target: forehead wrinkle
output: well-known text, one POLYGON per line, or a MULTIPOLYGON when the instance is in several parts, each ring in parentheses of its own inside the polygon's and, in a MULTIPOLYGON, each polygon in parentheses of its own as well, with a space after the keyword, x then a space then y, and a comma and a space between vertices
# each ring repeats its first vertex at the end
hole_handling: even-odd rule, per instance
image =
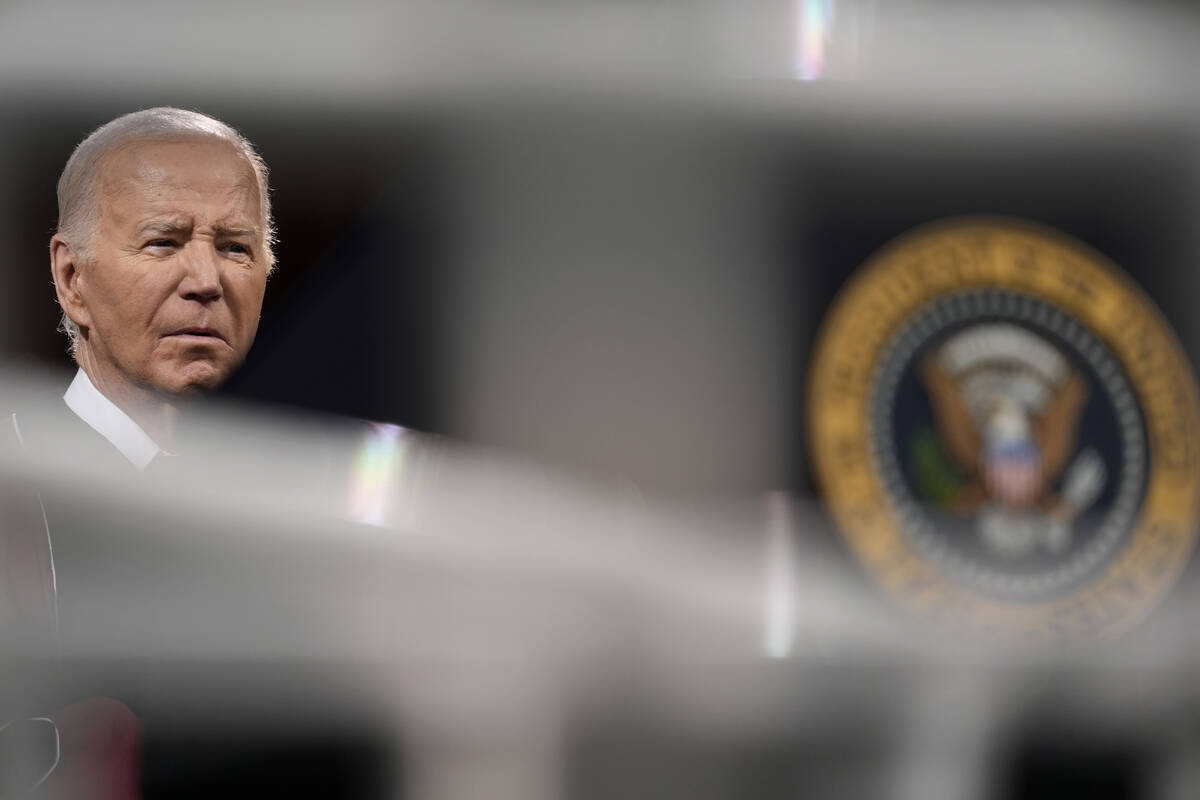
MULTIPOLYGON (((136 229, 138 236, 152 233, 163 234, 192 233, 196 226, 192 219, 183 216, 146 218, 136 229)), ((244 223, 236 217, 231 220, 227 219, 218 220, 208 225, 201 223, 200 228, 210 228, 216 237, 235 237, 242 236, 261 237, 261 229, 253 224, 244 223)))
POLYGON ((170 221, 190 234, 195 228, 212 226, 216 236, 248 235, 269 253, 264 201, 253 163, 230 144, 199 140, 178 142, 193 152, 214 143, 219 154, 211 159, 214 169, 196 173, 192 163, 178 151, 172 152, 172 141, 129 142, 105 154, 98 168, 94 185, 98 226, 123 240, 130 236, 130 231, 155 219, 170 221), (135 148, 142 145, 150 149, 139 154, 135 148))
POLYGON ((211 145, 236 159, 238 166, 235 170, 227 170, 229 162, 223 159, 213 159, 213 167, 208 174, 210 181, 208 188, 220 188, 232 195, 248 192, 257 206, 261 199, 257 177, 252 164, 232 145, 221 140, 192 139, 137 140, 121 144, 103 156, 97 168, 97 189, 106 190, 115 186, 117 191, 136 191, 139 185, 149 188, 156 194, 163 194, 164 190, 177 189, 202 191, 192 183, 172 178, 172 167, 177 165, 178 159, 171 158, 162 148, 180 144, 191 151, 203 146, 211 145), (129 164, 130 152, 140 148, 158 148, 158 157, 167 159, 166 167, 161 166, 152 158, 134 156, 133 168, 124 170, 128 173, 119 177, 113 174, 118 168, 129 164), (232 172, 238 173, 232 183, 223 181, 232 172), (219 180, 221 186, 212 186, 219 180))
POLYGON ((140 165, 135 174, 124 178, 106 174, 104 188, 98 205, 102 222, 108 222, 126 230, 134 226, 138 231, 150 229, 190 230, 196 227, 210 227, 217 229, 244 230, 261 239, 263 235, 260 204, 252 174, 246 174, 238 184, 222 186, 218 194, 185 182, 184 175, 173 181, 168 172, 159 169, 143 170, 140 165), (161 176, 156 179, 149 179, 151 174, 161 176))

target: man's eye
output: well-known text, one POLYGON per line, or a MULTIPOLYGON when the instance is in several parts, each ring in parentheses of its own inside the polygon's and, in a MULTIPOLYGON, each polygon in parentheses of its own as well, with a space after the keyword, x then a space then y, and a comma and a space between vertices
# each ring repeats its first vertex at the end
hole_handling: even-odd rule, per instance
POLYGON ((175 241, 168 239, 157 239, 149 241, 146 245, 147 247, 156 248, 171 248, 175 246, 175 241))
POLYGON ((226 245, 227 252, 243 255, 250 255, 251 252, 249 246, 236 242, 232 242, 226 245))

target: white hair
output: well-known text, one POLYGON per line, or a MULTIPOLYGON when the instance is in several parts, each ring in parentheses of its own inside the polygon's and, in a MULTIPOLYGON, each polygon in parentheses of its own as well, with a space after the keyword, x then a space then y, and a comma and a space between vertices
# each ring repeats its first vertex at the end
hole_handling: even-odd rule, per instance
MULTIPOLYGON (((269 272, 275 267, 273 251, 275 232, 271 213, 267 166, 250 142, 230 126, 214 118, 198 112, 170 107, 155 107, 123 115, 96 129, 76 147, 67 162, 57 184, 57 194, 59 214, 57 231, 80 257, 90 261, 99 221, 97 182, 100 166, 106 155, 123 145, 133 142, 202 137, 216 138, 228 142, 252 167, 258 186, 263 233, 264 252, 269 272)), ((77 352, 80 336, 79 327, 64 312, 58 329, 68 336, 72 356, 77 352)))

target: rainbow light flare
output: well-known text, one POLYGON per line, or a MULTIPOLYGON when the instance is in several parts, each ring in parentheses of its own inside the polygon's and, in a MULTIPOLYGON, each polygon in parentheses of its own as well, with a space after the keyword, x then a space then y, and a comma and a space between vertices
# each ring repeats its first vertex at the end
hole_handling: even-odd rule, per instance
POLYGON ((359 449, 355 460, 349 496, 349 517, 356 521, 378 526, 384 525, 390 499, 397 491, 397 476, 403 471, 407 448, 404 441, 406 430, 396 425, 381 423, 372 423, 359 449))
POLYGON ((796 78, 808 81, 822 78, 826 67, 827 53, 832 34, 834 19, 834 0, 797 0, 796 17, 796 42, 795 65, 796 78))

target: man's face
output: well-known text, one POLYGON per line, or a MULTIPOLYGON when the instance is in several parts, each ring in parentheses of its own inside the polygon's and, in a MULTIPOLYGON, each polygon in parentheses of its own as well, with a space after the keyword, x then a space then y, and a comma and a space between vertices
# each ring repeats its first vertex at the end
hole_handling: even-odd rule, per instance
POLYGON ((80 323, 87 328, 86 349, 101 382, 116 382, 158 392, 181 394, 211 389, 222 383, 249 352, 258 324, 268 271, 258 186, 251 165, 229 144, 214 138, 132 143, 108 154, 101 163, 96 187, 99 221, 89 260, 79 266, 76 287, 84 309, 80 323))

